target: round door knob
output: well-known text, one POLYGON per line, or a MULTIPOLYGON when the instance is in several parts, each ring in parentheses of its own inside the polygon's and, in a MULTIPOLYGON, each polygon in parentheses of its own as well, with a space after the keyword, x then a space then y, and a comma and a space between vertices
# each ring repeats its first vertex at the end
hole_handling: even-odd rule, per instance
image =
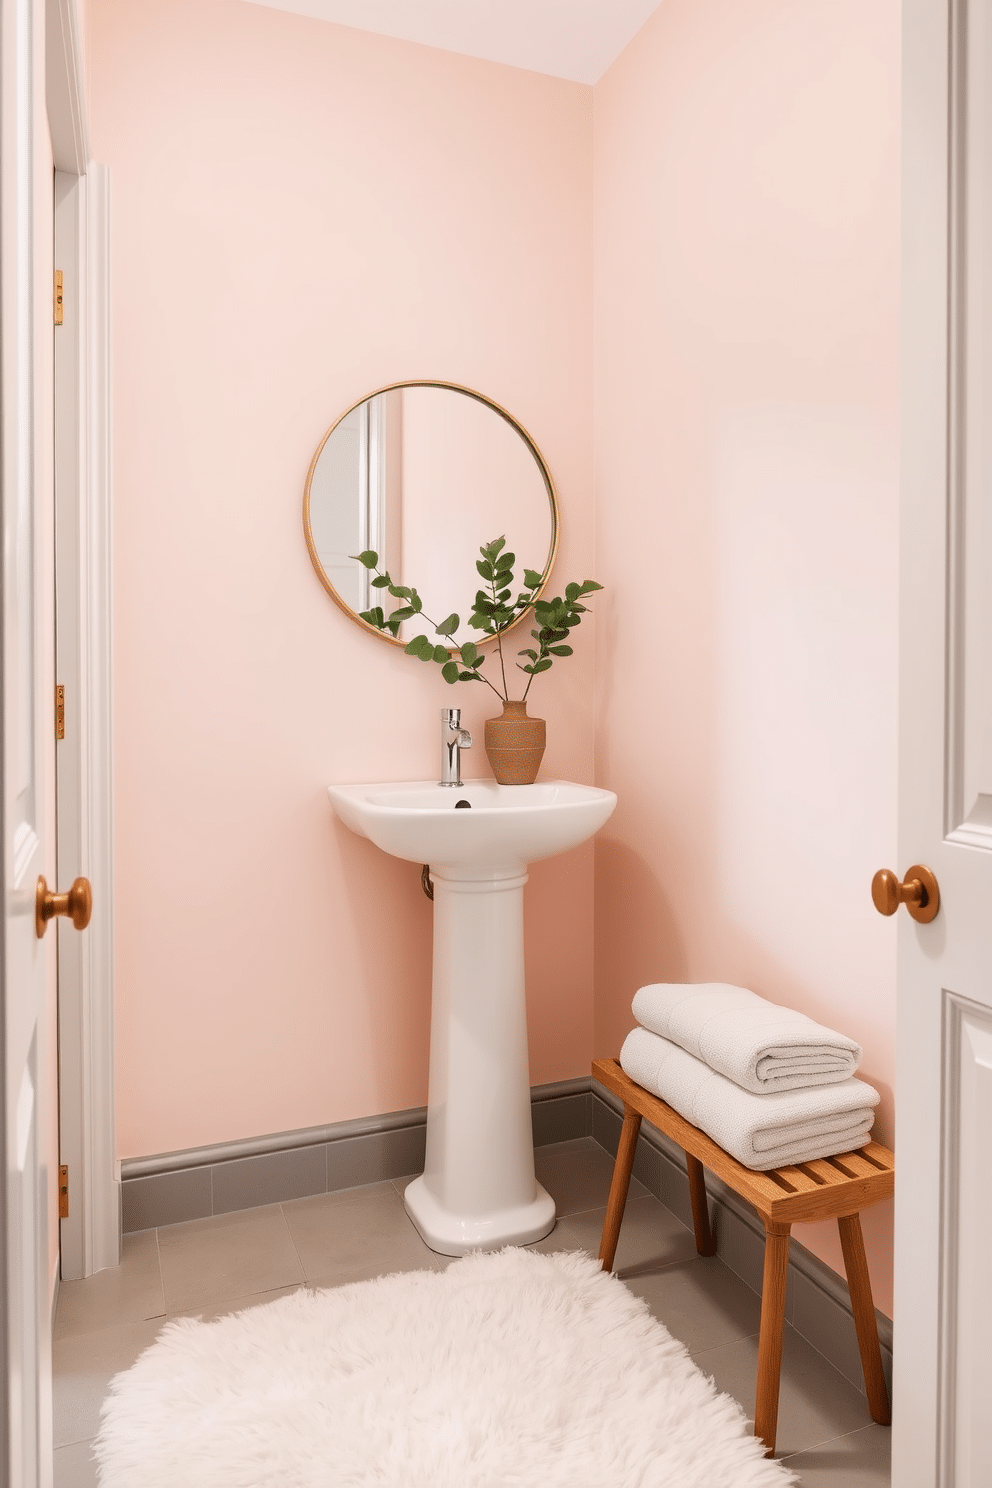
POLYGON ((35 916, 36 932, 39 939, 44 936, 49 920, 60 915, 68 916, 76 929, 82 930, 89 924, 92 908, 92 891, 88 879, 80 876, 75 879, 69 891, 64 894, 56 894, 49 890, 44 876, 39 876, 36 888, 36 911, 35 916))
POLYGON ((879 913, 889 916, 895 913, 901 903, 905 903, 909 913, 917 922, 928 923, 933 920, 939 909, 939 890, 936 878, 929 868, 917 864, 909 868, 901 883, 895 873, 885 869, 880 870, 874 875, 871 886, 872 900, 879 913))

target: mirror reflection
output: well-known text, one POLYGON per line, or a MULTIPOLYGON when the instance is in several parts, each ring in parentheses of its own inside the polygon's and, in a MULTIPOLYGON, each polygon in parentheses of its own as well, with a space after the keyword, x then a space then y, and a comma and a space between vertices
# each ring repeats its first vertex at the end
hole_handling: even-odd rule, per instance
MULTIPOLYGON (((332 426, 316 452, 308 477, 304 505, 304 525, 311 558, 328 592, 359 624, 361 612, 383 602, 383 592, 369 587, 374 575, 353 556, 371 548, 397 585, 416 586, 430 615, 469 614, 479 582, 476 566, 480 545, 503 533, 521 562, 548 577, 557 544, 557 507, 551 474, 532 440, 512 416, 478 393, 448 383, 405 383, 382 389, 353 407, 332 426)), ((394 644, 404 644, 415 632, 403 621, 394 644)))

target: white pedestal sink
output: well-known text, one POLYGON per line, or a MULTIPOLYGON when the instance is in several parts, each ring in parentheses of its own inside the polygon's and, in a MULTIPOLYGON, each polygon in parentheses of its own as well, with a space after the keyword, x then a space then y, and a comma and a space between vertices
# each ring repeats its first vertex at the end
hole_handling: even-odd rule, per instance
POLYGON ((549 1233, 555 1222, 554 1203, 534 1175, 524 976, 523 897, 527 864, 572 848, 594 834, 615 809, 614 793, 558 780, 517 787, 472 780, 457 788, 427 783, 331 786, 328 797, 344 823, 392 855, 431 866, 435 894, 431 1037, 425 1173, 406 1188, 406 1208, 426 1243, 439 1253, 457 1256, 472 1250, 528 1243, 549 1233))

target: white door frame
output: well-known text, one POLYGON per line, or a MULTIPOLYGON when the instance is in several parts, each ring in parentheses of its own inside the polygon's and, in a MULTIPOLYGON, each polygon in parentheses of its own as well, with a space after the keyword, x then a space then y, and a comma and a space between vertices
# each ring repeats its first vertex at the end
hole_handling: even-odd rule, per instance
POLYGON ((93 886, 93 914, 86 936, 61 937, 59 963, 59 1087, 60 1161, 69 1167, 70 1214, 60 1222, 61 1278, 78 1279, 118 1263, 120 1254, 120 1184, 115 1172, 114 1113, 111 547, 109 387, 109 210, 107 169, 91 163, 85 177, 56 170, 56 261, 64 276, 64 322, 56 337, 55 460, 56 524, 56 664, 58 681, 65 688, 65 738, 57 745, 58 871, 60 886, 84 873, 93 886))
POLYGON ((83 873, 93 886, 93 914, 86 936, 59 937, 59 1161, 69 1166, 69 1215, 60 1224, 61 1277, 73 1280, 117 1264, 120 1256, 120 1184, 116 1174, 114 1121, 112 745, 112 577, 110 451, 109 228, 108 172, 90 162, 82 48, 75 0, 46 0, 46 86, 55 165, 55 253, 64 277, 64 319, 55 340, 56 676, 65 689, 65 739, 57 745, 58 875, 61 886, 83 873))

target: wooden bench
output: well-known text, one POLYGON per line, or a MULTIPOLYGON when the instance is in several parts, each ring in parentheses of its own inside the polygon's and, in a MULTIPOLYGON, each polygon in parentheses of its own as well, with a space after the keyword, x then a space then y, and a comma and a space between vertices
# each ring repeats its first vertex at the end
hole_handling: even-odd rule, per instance
POLYGON ((755 1408, 755 1434, 765 1441, 768 1457, 774 1454, 777 1421, 790 1229, 794 1222, 837 1218, 870 1411, 873 1421, 889 1425, 890 1414, 859 1214, 861 1209, 894 1195, 894 1154, 874 1141, 850 1153, 766 1171, 746 1169, 704 1133, 627 1076, 616 1059, 593 1061, 592 1076, 623 1101, 624 1117, 600 1248, 603 1270, 612 1270, 642 1117, 685 1150, 697 1252, 705 1257, 715 1254, 715 1238, 710 1227, 703 1169, 708 1168, 755 1208, 764 1223, 765 1245, 755 1408))

